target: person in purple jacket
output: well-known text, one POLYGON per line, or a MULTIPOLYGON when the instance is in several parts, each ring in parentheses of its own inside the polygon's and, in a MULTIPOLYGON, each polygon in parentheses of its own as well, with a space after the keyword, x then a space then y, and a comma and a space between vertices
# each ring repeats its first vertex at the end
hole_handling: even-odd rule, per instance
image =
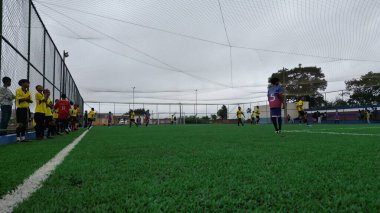
POLYGON ((280 134, 281 133, 282 125, 282 113, 283 95, 284 91, 282 87, 278 78, 274 77, 272 77, 269 82, 271 84, 268 89, 268 99, 270 108, 271 118, 273 124, 275 129, 276 134, 280 134))

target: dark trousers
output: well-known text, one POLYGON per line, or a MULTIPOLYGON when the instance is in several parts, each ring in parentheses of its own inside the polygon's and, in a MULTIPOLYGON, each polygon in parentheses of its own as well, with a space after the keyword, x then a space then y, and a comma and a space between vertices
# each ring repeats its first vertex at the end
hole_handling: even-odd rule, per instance
POLYGON ((60 132, 64 132, 67 128, 68 130, 69 120, 69 119, 59 119, 60 132))
POLYGON ((28 120, 29 110, 28 108, 17 108, 16 111, 16 117, 17 123, 18 125, 16 129, 16 133, 17 137, 24 136, 25 136, 28 124, 28 120))
POLYGON ((45 116, 45 128, 49 129, 48 130, 47 136, 51 136, 55 135, 56 129, 55 131, 55 127, 53 121, 53 117, 51 116, 45 116))
POLYGON ((35 129, 37 138, 43 138, 44 134, 45 126, 44 128, 45 120, 45 114, 43 113, 35 113, 34 115, 34 119, 36 124, 35 129))
POLYGON ((2 105, 1 108, 1 122, 0 126, 1 132, 0 130, 0 135, 6 135, 7 133, 6 129, 8 128, 8 124, 11 117, 12 111, 12 106, 10 105, 2 105))

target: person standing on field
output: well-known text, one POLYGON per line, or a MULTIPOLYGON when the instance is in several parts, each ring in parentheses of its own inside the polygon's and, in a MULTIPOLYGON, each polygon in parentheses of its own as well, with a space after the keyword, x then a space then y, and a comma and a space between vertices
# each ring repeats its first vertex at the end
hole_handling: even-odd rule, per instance
POLYGON ((55 134, 55 129, 53 119, 53 115, 52 110, 54 106, 52 101, 50 98, 50 91, 47 89, 45 89, 44 92, 46 103, 45 120, 45 129, 46 127, 48 131, 47 136, 48 139, 53 137, 52 136, 55 134))
POLYGON ((244 124, 242 120, 242 119, 244 115, 244 113, 242 111, 240 106, 239 106, 237 111, 236 114, 238 121, 238 126, 240 126, 240 123, 243 127, 244 125, 244 124))
POLYGON ((68 135, 69 131, 68 129, 70 114, 70 110, 71 106, 69 101, 67 99, 66 94, 62 94, 61 97, 61 99, 57 102, 56 103, 54 107, 55 110, 58 110, 58 119, 60 128, 60 132, 61 132, 65 131, 68 135))
POLYGON ((37 141, 38 140, 42 140, 44 137, 44 129, 46 106, 46 101, 45 96, 43 93, 44 90, 42 86, 41 85, 37 85, 36 88, 37 92, 35 95, 36 106, 35 109, 34 120, 36 124, 35 128, 37 141))
POLYGON ((10 118, 11 118, 13 101, 16 98, 9 88, 11 85, 11 79, 8 77, 4 77, 2 80, 4 86, 0 88, 0 96, 1 114, 0 135, 5 135, 7 134, 7 130, 10 118))
POLYGON ((29 80, 25 79, 21 79, 18 83, 21 88, 17 89, 16 92, 16 116, 17 126, 16 130, 17 142, 26 142, 26 138, 25 137, 29 119, 29 103, 33 103, 29 89, 29 84, 30 84, 29 80))
POLYGON ((282 128, 282 107, 284 98, 283 95, 284 91, 282 86, 280 85, 280 81, 277 77, 272 77, 270 80, 270 84, 271 84, 268 89, 268 98, 270 109, 270 113, 271 119, 275 129, 275 133, 277 134, 281 134, 282 128))

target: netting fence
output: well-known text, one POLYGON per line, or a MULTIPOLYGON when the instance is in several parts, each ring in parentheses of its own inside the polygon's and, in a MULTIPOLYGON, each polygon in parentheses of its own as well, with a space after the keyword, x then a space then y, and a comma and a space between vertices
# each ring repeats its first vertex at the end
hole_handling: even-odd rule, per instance
MULTIPOLYGON (((260 123, 270 123, 270 109, 267 99, 264 95, 260 100, 242 103, 199 103, 195 102, 179 103, 144 103, 122 102, 101 102, 93 101, 85 102, 85 109, 88 110, 93 107, 97 113, 97 125, 103 125, 107 123, 108 113, 111 112, 114 117, 114 124, 127 124, 130 110, 143 111, 140 109, 149 110, 152 119, 151 124, 169 124, 173 115, 177 118, 176 124, 213 123, 233 123, 236 118, 236 112, 239 106, 244 113, 246 122, 250 120, 252 111, 256 111, 256 107, 259 106, 260 116, 260 123), (222 118, 218 113, 224 105, 227 110, 226 118, 222 118)), ((340 114, 340 120, 348 122, 353 122, 359 119, 359 112, 365 110, 370 110, 374 115, 375 120, 380 120, 377 109, 380 107, 378 103, 367 105, 350 105, 349 100, 351 92, 346 90, 331 91, 321 92, 323 100, 311 107, 311 103, 306 99, 303 106, 309 115, 309 120, 313 121, 313 113, 317 111, 324 114, 326 122, 334 120, 336 111, 340 114)), ((298 119, 298 112, 295 101, 287 103, 282 112, 286 121, 290 123, 298 119)), ((136 116, 144 120, 144 115, 141 113, 136 116)))
MULTIPOLYGON (((81 109, 83 109, 83 99, 72 76, 52 38, 48 32, 35 7, 31 0, 0 0, 0 21, 1 37, 0 50, 1 54, 0 65, 0 78, 7 76, 12 79, 12 85, 10 89, 14 92, 18 86, 17 83, 19 79, 29 79, 30 83, 30 90, 33 96, 35 93, 35 86, 39 84, 43 86, 51 91, 51 98, 54 100, 60 97, 61 93, 65 93, 72 102, 79 104, 81 109)), ((33 112, 34 107, 34 103, 30 107, 33 112)))

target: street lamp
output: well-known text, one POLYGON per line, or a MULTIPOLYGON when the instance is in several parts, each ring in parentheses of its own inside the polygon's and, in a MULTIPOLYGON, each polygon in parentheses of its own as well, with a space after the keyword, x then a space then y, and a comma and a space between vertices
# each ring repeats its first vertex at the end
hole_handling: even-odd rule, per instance
POLYGON ((134 110, 135 96, 135 87, 136 89, 135 85, 133 88, 132 86, 133 92, 133 110, 134 110))
POLYGON ((198 90, 196 88, 195 92, 196 96, 196 105, 195 110, 196 108, 195 115, 197 118, 197 106, 198 96, 197 98, 198 94, 198 90))
POLYGON ((63 60, 65 63, 65 58, 69 57, 69 53, 64 50, 63 53, 63 60))

